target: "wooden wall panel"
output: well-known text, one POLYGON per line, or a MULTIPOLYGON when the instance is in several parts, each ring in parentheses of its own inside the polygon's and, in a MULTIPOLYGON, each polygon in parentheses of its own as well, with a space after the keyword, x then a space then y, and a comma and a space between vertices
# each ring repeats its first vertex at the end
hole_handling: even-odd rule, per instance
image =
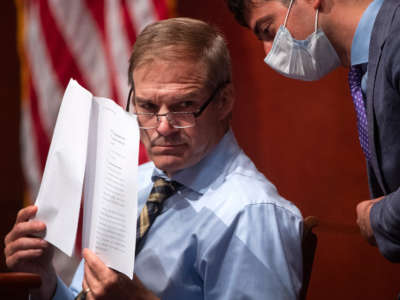
POLYGON ((226 7, 224 1, 204 0, 200 2, 192 0, 181 0, 178 5, 178 15, 201 19, 216 25, 225 33, 232 56, 236 97, 236 105, 233 117, 233 127, 239 142, 258 167, 277 187, 281 194, 294 203, 300 208, 304 216, 315 215, 321 220, 321 225, 316 230, 319 240, 315 262, 309 290, 309 300, 330 299, 394 299, 400 291, 400 282, 398 278, 399 265, 389 263, 379 253, 377 249, 368 245, 361 237, 355 223, 355 207, 358 202, 369 197, 364 158, 358 142, 355 114, 347 82, 347 70, 343 68, 335 71, 319 82, 307 83, 284 78, 265 65, 262 46, 249 30, 241 27, 236 23, 226 7))

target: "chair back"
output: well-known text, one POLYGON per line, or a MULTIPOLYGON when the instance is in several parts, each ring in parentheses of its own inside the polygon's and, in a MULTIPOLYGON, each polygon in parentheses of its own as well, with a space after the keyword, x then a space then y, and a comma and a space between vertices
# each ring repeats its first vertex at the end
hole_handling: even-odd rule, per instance
POLYGON ((29 296, 29 290, 39 288, 41 284, 41 279, 39 275, 30 273, 8 272, 6 273, 0 273, 0 299, 26 300, 29 296))
POLYGON ((313 228, 317 226, 319 222, 318 218, 313 216, 309 216, 304 219, 303 224, 304 224, 303 229, 302 249, 303 253, 303 282, 302 287, 300 291, 300 300, 305 300, 311 276, 314 258, 317 245, 317 235, 313 232, 313 228))

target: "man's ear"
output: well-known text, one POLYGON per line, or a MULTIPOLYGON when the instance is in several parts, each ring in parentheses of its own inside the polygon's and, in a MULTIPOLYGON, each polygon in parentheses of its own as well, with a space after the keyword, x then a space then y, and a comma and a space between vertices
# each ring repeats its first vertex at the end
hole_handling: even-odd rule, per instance
POLYGON ((219 112, 219 119, 222 120, 226 119, 228 115, 230 115, 233 109, 234 103, 234 90, 233 85, 232 83, 228 83, 220 92, 219 97, 217 104, 217 108, 219 112))

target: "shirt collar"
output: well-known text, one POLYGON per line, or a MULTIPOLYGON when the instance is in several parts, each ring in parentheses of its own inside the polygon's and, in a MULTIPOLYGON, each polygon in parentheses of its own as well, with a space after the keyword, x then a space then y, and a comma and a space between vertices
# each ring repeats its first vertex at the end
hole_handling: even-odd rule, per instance
POLYGON ((367 8, 363 14, 358 25, 352 42, 351 55, 351 66, 366 63, 368 63, 369 47, 371 36, 372 31, 376 17, 384 1, 385 0, 374 0, 367 8))
MULTIPOLYGON (((186 168, 175 173, 170 180, 174 180, 191 189, 201 194, 203 194, 212 184, 217 183, 224 179, 224 175, 230 165, 230 160, 231 162, 241 150, 238 145, 231 129, 230 129, 213 149, 199 162, 193 166, 186 168)), ((161 177, 168 179, 165 173, 156 167, 153 172, 152 180, 154 181, 156 177, 161 177)))

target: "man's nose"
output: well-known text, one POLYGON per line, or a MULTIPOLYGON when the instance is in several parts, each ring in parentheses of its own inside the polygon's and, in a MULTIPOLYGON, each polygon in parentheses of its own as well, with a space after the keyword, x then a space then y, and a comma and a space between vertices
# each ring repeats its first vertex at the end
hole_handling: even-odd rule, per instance
POLYGON ((167 115, 161 115, 163 116, 159 116, 159 121, 158 126, 156 129, 161 135, 166 136, 172 133, 177 131, 178 129, 173 127, 170 123, 169 119, 168 119, 167 115))

